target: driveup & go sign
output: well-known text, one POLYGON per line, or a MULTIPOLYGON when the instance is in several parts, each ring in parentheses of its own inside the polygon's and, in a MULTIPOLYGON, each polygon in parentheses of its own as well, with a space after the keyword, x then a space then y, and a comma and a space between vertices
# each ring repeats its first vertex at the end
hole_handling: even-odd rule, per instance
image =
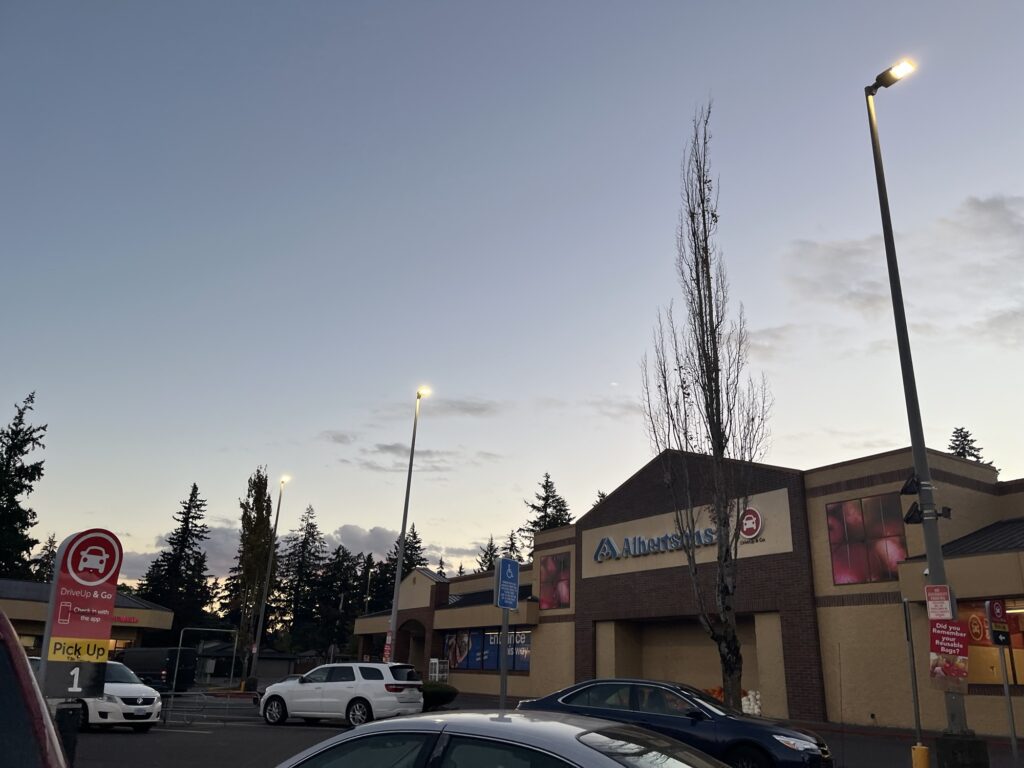
POLYGON ((85 698, 102 696, 118 576, 122 558, 121 544, 114 534, 102 529, 93 529, 68 536, 57 551, 55 574, 52 582, 41 664, 45 697, 85 698))

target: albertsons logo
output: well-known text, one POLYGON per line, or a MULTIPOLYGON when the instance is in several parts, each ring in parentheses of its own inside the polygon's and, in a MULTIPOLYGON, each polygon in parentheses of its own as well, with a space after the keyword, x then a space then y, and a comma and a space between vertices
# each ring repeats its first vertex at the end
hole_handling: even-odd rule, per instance
POLYGON ((619 553, 614 543, 611 538, 605 537, 600 540, 594 554, 594 560, 599 563, 611 559, 619 559, 619 553))

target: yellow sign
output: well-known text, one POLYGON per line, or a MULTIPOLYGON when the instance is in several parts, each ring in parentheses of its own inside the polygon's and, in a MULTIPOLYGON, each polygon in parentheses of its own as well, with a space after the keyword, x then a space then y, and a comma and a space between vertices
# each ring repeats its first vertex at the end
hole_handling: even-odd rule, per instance
POLYGON ((108 658, 108 643, 104 641, 69 638, 51 637, 48 648, 47 659, 53 661, 80 662, 84 661, 95 662, 105 662, 108 658))

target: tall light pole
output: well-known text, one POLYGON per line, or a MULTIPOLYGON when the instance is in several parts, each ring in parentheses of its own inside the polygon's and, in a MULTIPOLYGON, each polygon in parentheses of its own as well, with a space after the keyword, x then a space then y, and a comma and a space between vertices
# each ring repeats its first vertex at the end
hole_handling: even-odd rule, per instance
MULTIPOLYGON (((929 584, 947 584, 937 520, 938 516, 933 496, 933 487, 928 463, 905 312, 886 187, 873 97, 880 88, 887 88, 915 70, 915 64, 905 59, 878 75, 874 83, 865 88, 868 115, 883 231, 884 242, 911 442, 919 505, 922 512, 922 525, 928 571, 929 584)), ((945 698, 948 732, 954 734, 969 734, 963 698, 959 693, 946 691, 945 698)), ((955 599, 951 593, 952 616, 957 616, 955 599)))
POLYGON ((397 618, 401 580, 404 557, 406 532, 415 446, 420 404, 421 399, 431 394, 430 388, 422 385, 417 391, 411 444, 402 520, 399 541, 398 557, 396 563, 393 599, 383 657, 383 662, 389 662, 392 658, 397 635, 397 618))
POLYGON ((260 613, 255 635, 253 647, 253 657, 249 677, 256 677, 258 662, 260 642, 263 629, 275 550, 276 534, 284 486, 291 479, 287 474, 280 479, 279 490, 279 496, 277 502, 272 534, 269 544, 266 570, 260 606, 260 613))

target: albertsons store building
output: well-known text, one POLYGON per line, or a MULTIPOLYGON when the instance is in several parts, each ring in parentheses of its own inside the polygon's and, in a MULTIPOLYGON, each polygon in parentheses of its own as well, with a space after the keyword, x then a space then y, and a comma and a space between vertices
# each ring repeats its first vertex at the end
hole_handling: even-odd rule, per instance
MULTIPOLYGON (((743 689, 756 693, 764 716, 910 728, 913 724, 903 602, 908 601, 924 727, 939 730, 945 726, 943 693, 931 676, 922 526, 903 522, 913 498, 899 493, 914 467, 909 448, 804 471, 759 464, 748 467, 754 479, 753 494, 742 519, 736 603, 743 658, 743 689)), ((682 454, 668 453, 655 458, 572 525, 538 534, 532 564, 522 566, 519 607, 511 616, 510 696, 536 697, 588 678, 617 676, 677 680, 710 690, 721 685, 717 650, 700 627, 663 462, 683 463, 682 454)), ((1024 637, 1016 620, 1024 611, 1024 480, 1000 482, 993 467, 929 450, 937 505, 952 508, 952 518, 939 521, 948 577, 969 630, 967 712, 970 727, 980 733, 1007 733, 998 654, 988 639, 984 600, 1006 598, 1011 620, 1012 654, 1008 655, 1014 697, 1024 694, 1024 637)), ((465 693, 498 693, 497 637, 502 614, 493 604, 493 573, 446 578, 418 568, 403 579, 394 659, 415 664, 427 676, 431 658, 449 662, 449 682, 465 693)), ((384 613, 359 618, 356 625, 362 656, 380 656, 389 617, 384 613)), ((715 551, 712 535, 698 533, 698 578, 713 578, 715 551)), ((1024 706, 1017 700, 1018 730, 1024 730, 1024 706)))

